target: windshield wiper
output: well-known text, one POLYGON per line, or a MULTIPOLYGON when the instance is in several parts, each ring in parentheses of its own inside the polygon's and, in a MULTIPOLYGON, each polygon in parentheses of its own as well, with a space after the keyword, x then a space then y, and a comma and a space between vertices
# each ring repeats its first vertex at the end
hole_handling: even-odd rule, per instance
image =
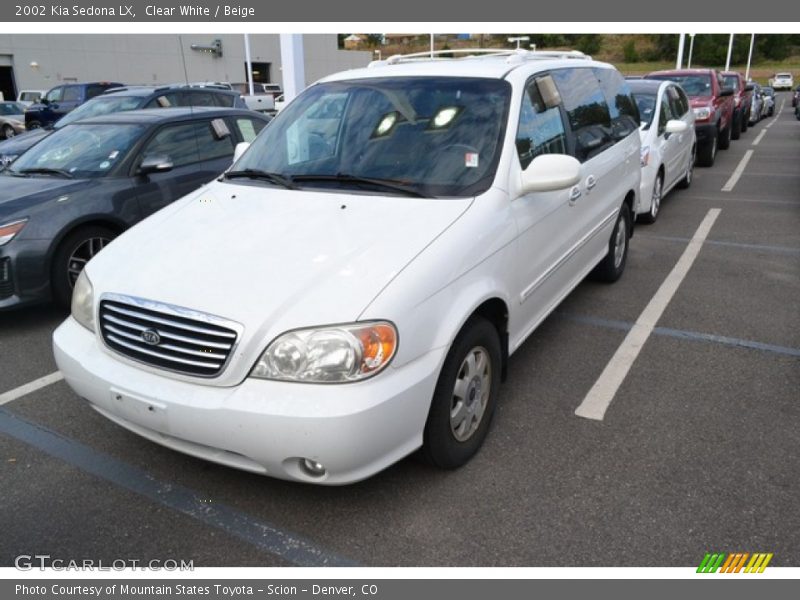
POLYGON ((40 167, 38 168, 30 168, 18 170, 15 170, 15 172, 20 173, 24 175, 39 174, 51 175, 55 175, 66 178, 72 179, 75 177, 66 170, 54 168, 40 167))
POLYGON ((317 181, 326 182, 361 183, 412 196, 424 198, 427 196, 416 189, 403 184, 394 180, 369 178, 343 173, 335 174, 319 174, 297 175, 292 176, 292 182, 313 182, 317 181))
POLYGON ((226 179, 242 178, 261 179, 277 184, 287 189, 294 190, 298 189, 292 183, 292 179, 277 173, 269 172, 258 169, 247 168, 247 169, 226 172, 223 176, 226 179))

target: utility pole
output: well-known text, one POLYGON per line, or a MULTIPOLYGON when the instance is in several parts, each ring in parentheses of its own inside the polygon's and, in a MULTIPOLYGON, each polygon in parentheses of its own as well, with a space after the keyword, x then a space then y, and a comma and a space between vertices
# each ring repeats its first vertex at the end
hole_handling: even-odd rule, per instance
POLYGON ((684 49, 685 39, 685 34, 681 32, 679 39, 679 44, 676 63, 676 69, 682 69, 682 62, 684 49))
POLYGON ((734 38, 734 34, 732 32, 730 35, 725 68, 725 71, 728 71, 730 69, 730 65, 733 45, 734 38))

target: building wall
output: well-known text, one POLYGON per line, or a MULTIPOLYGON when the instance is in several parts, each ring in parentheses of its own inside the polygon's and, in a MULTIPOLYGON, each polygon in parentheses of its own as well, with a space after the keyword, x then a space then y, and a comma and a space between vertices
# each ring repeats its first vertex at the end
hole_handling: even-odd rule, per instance
MULTIPOLYGON (((151 34, 57 34, 0 34, 0 65, 9 64, 13 67, 17 89, 47 89, 65 81, 111 80, 129 84, 162 84, 186 81, 218 81, 245 82, 245 51, 243 34, 210 34, 173 35, 151 34), (190 49, 191 44, 209 45, 215 38, 222 41, 222 58, 190 49)), ((305 72, 307 85, 333 72, 366 66, 371 59, 371 53, 339 50, 335 34, 309 34, 304 36, 305 72)), ((253 62, 269 62, 271 82, 282 83, 279 35, 273 34, 250 34, 251 58, 253 62)))

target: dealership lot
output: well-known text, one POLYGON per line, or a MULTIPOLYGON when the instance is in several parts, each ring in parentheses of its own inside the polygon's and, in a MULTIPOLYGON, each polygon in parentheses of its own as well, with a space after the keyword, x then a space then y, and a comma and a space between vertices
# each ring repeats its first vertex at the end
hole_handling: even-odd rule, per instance
POLYGON ((23 395, 6 393, 55 372, 49 336, 65 315, 50 306, 0 314, 0 424, 0 470, 2 474, 0 564, 10 566, 19 554, 46 554, 62 559, 194 560, 196 566, 350 564, 420 566, 692 566, 708 551, 773 552, 773 565, 796 565, 800 559, 799 463, 800 459, 800 313, 797 308, 800 295, 800 128, 782 94, 778 95, 775 118, 760 122, 718 156, 714 168, 696 170, 693 186, 665 197, 657 224, 637 227, 624 277, 614 286, 584 282, 513 356, 491 432, 476 459, 458 471, 440 472, 409 458, 366 482, 342 488, 320 488, 265 478, 206 463, 152 444, 99 417, 60 380, 23 395), (698 255, 612 399, 603 421, 580 418, 574 413, 674 266, 710 209, 721 209, 698 255), (748 150, 752 152, 739 178, 730 185, 748 150))

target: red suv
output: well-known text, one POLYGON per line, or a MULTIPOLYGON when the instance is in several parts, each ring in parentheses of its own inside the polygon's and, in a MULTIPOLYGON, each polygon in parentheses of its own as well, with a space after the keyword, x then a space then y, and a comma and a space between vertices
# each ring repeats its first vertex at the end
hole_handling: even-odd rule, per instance
POLYGON ((695 125, 697 144, 697 162, 699 166, 712 166, 718 149, 727 149, 731 142, 734 126, 734 89, 726 87, 722 75, 714 69, 687 69, 685 70, 659 71, 648 74, 646 78, 673 81, 681 85, 688 96, 695 116, 695 125))
POLYGON ((725 82, 725 87, 734 89, 734 126, 732 132, 732 139, 738 139, 740 132, 745 132, 749 124, 753 90, 755 86, 751 83, 747 83, 743 75, 737 72, 722 72, 721 74, 725 82))

